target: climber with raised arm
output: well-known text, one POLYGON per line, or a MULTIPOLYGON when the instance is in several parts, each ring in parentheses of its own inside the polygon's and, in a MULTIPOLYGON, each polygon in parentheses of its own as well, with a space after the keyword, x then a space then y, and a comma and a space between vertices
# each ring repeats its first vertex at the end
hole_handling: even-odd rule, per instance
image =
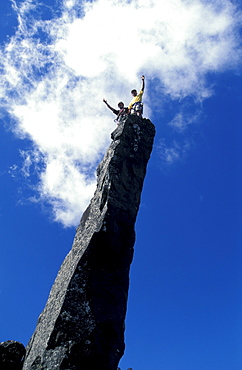
POLYGON ((142 80, 142 84, 141 89, 139 93, 138 94, 136 89, 132 90, 131 93, 133 96, 133 98, 130 103, 128 107, 129 111, 129 113, 138 115, 138 116, 142 117, 143 110, 142 97, 144 92, 145 84, 145 77, 143 74, 141 78, 142 80))
POLYGON ((118 123, 122 117, 128 114, 128 108, 126 108, 125 109, 124 104, 123 102, 119 102, 118 104, 119 110, 117 110, 109 105, 106 99, 103 99, 103 101, 112 112, 117 115, 117 119, 116 117, 115 122, 117 122, 118 123))

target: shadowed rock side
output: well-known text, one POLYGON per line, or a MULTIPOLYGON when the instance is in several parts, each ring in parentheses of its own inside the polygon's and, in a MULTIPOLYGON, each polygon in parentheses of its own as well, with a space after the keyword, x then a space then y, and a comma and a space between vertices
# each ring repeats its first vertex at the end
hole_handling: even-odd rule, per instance
POLYGON ((23 365, 23 361, 25 354, 25 349, 24 345, 16 341, 10 340, 0 343, 0 369, 3 370, 21 370, 23 365))
POLYGON ((111 135, 113 140, 103 160, 97 168, 97 188, 93 198, 83 215, 75 236, 74 242, 71 250, 64 260, 51 291, 45 308, 39 318, 36 329, 27 347, 23 370, 51 369, 86 370, 116 370, 120 359, 124 352, 124 322, 125 318, 129 283, 129 270, 133 255, 133 247, 135 240, 134 226, 139 206, 142 187, 146 171, 146 167, 152 148, 155 131, 153 124, 148 120, 133 116, 128 116, 111 135))

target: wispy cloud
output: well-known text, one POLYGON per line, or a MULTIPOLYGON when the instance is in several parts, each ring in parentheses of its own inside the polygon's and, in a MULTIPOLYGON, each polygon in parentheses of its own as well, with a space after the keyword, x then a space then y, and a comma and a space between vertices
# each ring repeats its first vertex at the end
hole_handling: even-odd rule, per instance
POLYGON ((170 126, 174 129, 179 132, 184 132, 188 127, 189 126, 197 122, 199 118, 200 115, 199 112, 192 114, 185 112, 180 112, 175 115, 175 117, 167 124, 170 126))
POLYGON ((10 166, 8 170, 8 174, 12 177, 14 177, 12 178, 16 177, 16 171, 18 170, 18 166, 14 164, 15 165, 10 166))
MULTIPOLYGON (((80 3, 75 0, 67 0, 63 2, 60 12, 47 20, 41 20, 35 9, 39 5, 30 0, 25 0, 19 6, 13 1, 19 24, 16 34, 1 50, 1 72, 0 93, 2 101, 2 109, 8 112, 14 120, 13 130, 21 138, 28 138, 33 144, 32 152, 25 156, 23 171, 26 175, 31 175, 31 168, 38 164, 38 181, 37 188, 38 199, 48 202, 52 205, 54 218, 66 226, 76 225, 95 188, 95 167, 109 142, 110 131, 114 128, 111 115, 102 103, 102 98, 106 97, 113 106, 121 99, 126 103, 130 102, 130 88, 139 88, 139 77, 143 72, 147 77, 146 112, 152 113, 153 100, 149 102, 149 86, 153 86, 151 81, 156 81, 156 88, 160 95, 166 95, 172 99, 183 98, 192 95, 198 102, 211 95, 211 87, 205 83, 208 72, 218 72, 236 66, 241 56, 236 33, 241 17, 230 0, 207 1, 157 0, 135 0, 131 1, 101 0, 80 3)), ((173 149, 165 150, 167 160, 171 162, 185 151, 174 143, 173 149)), ((183 130, 185 123, 181 117, 177 116, 172 125, 183 130)))
POLYGON ((185 159, 187 155, 190 150, 192 145, 191 141, 187 139, 182 142, 182 141, 178 142, 177 140, 173 140, 171 144, 167 144, 164 139, 163 139, 159 142, 158 147, 158 149, 160 157, 163 163, 168 165, 172 164, 177 161, 185 159))

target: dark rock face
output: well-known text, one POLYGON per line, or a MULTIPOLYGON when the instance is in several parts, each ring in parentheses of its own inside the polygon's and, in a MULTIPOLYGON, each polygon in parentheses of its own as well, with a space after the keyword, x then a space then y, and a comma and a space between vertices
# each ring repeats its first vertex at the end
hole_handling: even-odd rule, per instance
POLYGON ((88 207, 84 213, 77 231, 72 248, 63 262, 51 291, 45 308, 39 318, 36 329, 28 345, 23 370, 51 369, 70 370, 116 370, 120 359, 124 352, 124 325, 129 284, 129 271, 133 256, 133 247, 135 240, 134 226, 139 206, 141 192, 146 171, 146 167, 152 148, 155 132, 153 124, 148 119, 142 119, 136 116, 128 116, 111 135, 113 140, 103 160, 98 167, 97 172, 98 178, 96 191, 88 207))
POLYGON ((0 369, 3 370, 21 370, 23 366, 23 361, 25 354, 25 347, 21 343, 11 340, 8 341, 0 343, 0 369))

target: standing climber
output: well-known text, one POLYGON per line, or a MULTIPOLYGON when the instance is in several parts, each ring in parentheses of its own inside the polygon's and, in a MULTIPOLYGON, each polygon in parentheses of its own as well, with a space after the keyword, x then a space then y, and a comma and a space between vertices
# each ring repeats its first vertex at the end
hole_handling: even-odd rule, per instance
POLYGON ((143 74, 141 78, 142 80, 142 84, 141 89, 139 93, 138 94, 136 89, 132 90, 131 93, 133 96, 133 98, 130 103, 128 107, 129 111, 131 114, 135 114, 141 117, 142 117, 143 110, 142 97, 144 92, 145 84, 145 77, 143 74))
POLYGON ((109 105, 106 99, 103 99, 103 101, 112 112, 117 115, 117 119, 116 117, 115 122, 117 122, 118 123, 122 117, 128 114, 128 108, 126 108, 125 109, 124 104, 123 102, 119 102, 118 104, 119 110, 114 109, 114 108, 109 105))

